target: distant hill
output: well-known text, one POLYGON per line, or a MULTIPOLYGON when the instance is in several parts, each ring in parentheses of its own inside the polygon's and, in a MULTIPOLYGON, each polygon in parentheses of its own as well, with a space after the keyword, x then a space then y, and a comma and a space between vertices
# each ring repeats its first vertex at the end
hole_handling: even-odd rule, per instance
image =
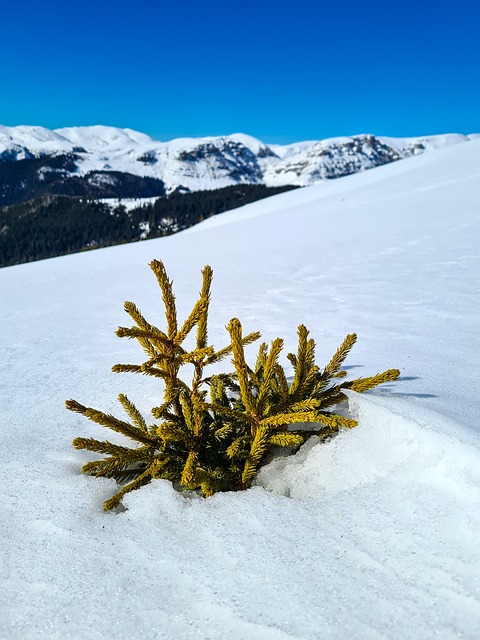
POLYGON ((125 207, 121 204, 114 205, 93 199, 61 195, 46 195, 11 206, 0 208, 0 267, 8 266, 80 251, 169 235, 187 228, 211 216, 296 187, 270 187, 247 184, 227 187, 221 189, 191 193, 174 193, 141 205, 125 207))

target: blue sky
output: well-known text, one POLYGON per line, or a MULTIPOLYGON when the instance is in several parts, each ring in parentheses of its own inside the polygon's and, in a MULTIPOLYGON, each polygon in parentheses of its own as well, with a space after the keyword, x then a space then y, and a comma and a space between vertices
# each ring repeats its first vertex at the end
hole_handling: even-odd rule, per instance
POLYGON ((162 140, 182 136, 217 135, 243 131, 271 143, 362 133, 401 136, 456 132, 480 132, 480 4, 475 0, 450 2, 417 0, 325 1, 192 1, 119 0, 115 1, 3 0, 0 23, 0 123, 5 125, 34 124, 54 128, 65 126, 101 124, 137 129, 162 140))

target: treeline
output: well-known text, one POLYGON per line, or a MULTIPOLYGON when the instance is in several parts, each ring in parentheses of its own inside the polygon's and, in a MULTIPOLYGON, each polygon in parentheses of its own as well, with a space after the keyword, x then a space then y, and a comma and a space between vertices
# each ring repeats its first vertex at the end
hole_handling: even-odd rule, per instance
POLYGON ((67 254, 85 250, 168 235, 187 228, 209 217, 260 199, 295 188, 291 186, 274 188, 261 185, 239 185, 216 190, 190 193, 175 193, 160 198, 153 204, 142 206, 127 212, 121 205, 113 209, 111 205, 91 199, 66 196, 47 196, 7 207, 0 207, 0 266, 3 267, 67 254))

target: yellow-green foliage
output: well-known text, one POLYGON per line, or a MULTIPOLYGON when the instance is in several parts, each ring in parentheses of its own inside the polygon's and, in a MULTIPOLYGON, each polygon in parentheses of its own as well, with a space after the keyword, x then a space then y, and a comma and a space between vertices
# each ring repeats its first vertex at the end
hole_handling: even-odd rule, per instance
POLYGON ((331 408, 346 399, 344 388, 362 392, 399 377, 399 370, 392 369, 372 377, 337 383, 335 379, 344 377, 343 362, 357 339, 355 334, 348 334, 325 369, 320 369, 315 363, 315 343, 304 325, 298 326, 298 353, 286 355, 293 368, 293 378, 290 383, 279 360, 284 341, 278 338, 269 345, 261 343, 254 368, 246 363, 244 347, 260 338, 257 332, 244 335, 240 321, 234 317, 227 326, 231 344, 219 350, 208 344, 207 323, 213 270, 207 265, 202 272, 203 280, 199 298, 186 320, 179 325, 172 286, 162 262, 154 260, 150 265, 161 289, 166 318, 165 332, 147 322, 133 302, 125 302, 125 310, 136 324, 132 328, 118 327, 118 337, 136 338, 148 358, 142 365, 117 364, 112 368, 116 372, 136 372, 160 378, 163 382, 163 402, 151 411, 157 423, 148 425, 133 403, 123 394, 118 398, 130 421, 126 421, 71 400, 65 402, 68 409, 82 414, 98 424, 120 433, 135 443, 132 448, 90 438, 76 438, 72 444, 78 449, 86 449, 104 455, 102 459, 84 464, 83 471, 91 475, 113 478, 124 486, 104 504, 105 511, 117 507, 123 496, 156 478, 170 479, 177 486, 192 490, 200 490, 204 497, 219 491, 247 489, 272 447, 288 447, 294 452, 313 432, 301 428, 301 423, 312 423, 314 432, 323 439, 343 427, 352 428, 358 423, 331 412, 331 408), (234 367, 234 372, 206 375, 206 368, 230 356, 234 367), (185 364, 194 369, 190 386, 179 377, 179 371, 185 364), (196 328, 195 348, 190 351, 183 346, 186 338, 196 328))

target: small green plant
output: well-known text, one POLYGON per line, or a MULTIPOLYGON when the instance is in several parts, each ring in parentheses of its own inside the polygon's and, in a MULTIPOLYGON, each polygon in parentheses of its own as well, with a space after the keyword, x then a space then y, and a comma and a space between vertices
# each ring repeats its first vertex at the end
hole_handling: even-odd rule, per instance
POLYGON ((340 368, 356 340, 356 334, 348 334, 325 369, 315 365, 315 343, 305 326, 299 325, 297 354, 287 354, 294 373, 290 383, 279 360, 284 341, 277 337, 271 344, 261 343, 254 368, 247 365, 244 348, 260 338, 259 332, 243 335, 241 323, 234 317, 227 326, 231 344, 219 350, 208 344, 207 324, 213 271, 208 265, 202 270, 203 280, 199 297, 187 319, 179 325, 172 286, 162 262, 155 260, 150 263, 161 290, 166 318, 165 332, 148 322, 133 302, 125 302, 125 309, 136 325, 130 328, 119 327, 116 333, 119 337, 136 338, 148 358, 142 365, 118 364, 113 367, 113 372, 135 372, 159 378, 163 383, 163 402, 151 411, 157 423, 149 425, 132 402, 121 393, 119 400, 130 420, 122 420, 71 400, 65 402, 68 409, 82 414, 94 422, 122 434, 137 444, 132 448, 90 438, 75 438, 73 447, 103 454, 105 458, 84 464, 82 471, 90 475, 113 478, 124 486, 104 504, 105 511, 117 507, 125 494, 159 478, 168 479, 177 487, 200 491, 205 498, 219 491, 234 491, 248 488, 272 447, 287 447, 293 452, 312 435, 312 429, 302 429, 302 423, 313 423, 313 433, 322 438, 328 437, 343 427, 353 428, 357 421, 332 413, 332 407, 347 399, 342 390, 365 391, 400 376, 396 368, 371 377, 337 383, 346 373, 340 368), (227 357, 232 357, 234 372, 207 375, 207 368, 227 357), (189 385, 180 376, 180 370, 188 364, 193 372, 189 385), (195 347, 189 351, 183 343, 195 328, 196 334, 195 347))

